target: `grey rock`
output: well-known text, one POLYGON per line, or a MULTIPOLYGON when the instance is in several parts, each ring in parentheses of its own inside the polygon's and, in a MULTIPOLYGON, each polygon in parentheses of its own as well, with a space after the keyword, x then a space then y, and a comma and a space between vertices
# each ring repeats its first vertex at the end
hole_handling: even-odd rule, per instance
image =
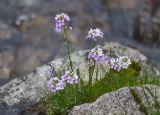
MULTIPOLYGON (((25 109, 33 104, 34 104, 38 103, 41 99, 43 97, 47 95, 48 93, 47 87, 46 89, 48 79, 47 72, 48 66, 46 65, 42 65, 44 66, 38 67, 31 73, 21 78, 17 78, 11 81, 5 85, 1 87, 0 88, 0 101, 1 99, 0 105, 4 103, 6 103, 9 109, 6 110, 22 112, 26 110, 23 109, 25 109), (22 109, 23 110, 18 109, 19 105, 22 109)), ((126 55, 133 60, 134 60, 141 63, 145 63, 147 62, 147 58, 142 54, 138 51, 130 48, 126 46, 122 45, 118 43, 112 42, 108 42, 103 45, 98 47, 102 47, 107 57, 109 55, 106 53, 110 52, 108 50, 109 47, 111 50, 111 54, 115 56, 126 55)), ((87 55, 89 50, 84 50, 73 53, 71 56, 75 67, 76 68, 80 68, 80 69, 86 76, 86 78, 84 78, 84 80, 86 79, 87 80, 87 63, 86 57, 87 55)), ((60 65, 55 68, 58 70, 62 70, 61 65, 62 65, 66 67, 64 68, 69 69, 69 61, 66 59, 69 57, 66 57, 62 58, 58 58, 52 61, 52 63, 55 63, 56 65, 60 65)))
POLYGON ((32 6, 38 4, 38 0, 18 0, 19 7, 20 6, 27 7, 32 6))
POLYGON ((14 60, 15 62, 14 57, 14 49, 11 49, 14 47, 9 46, 5 48, 8 48, 6 50, 1 52, 0 55, 0 60, 1 58, 0 63, 0 78, 9 79, 10 77, 13 66, 14 60))
POLYGON ((160 6, 160 1, 158 0, 144 0, 144 3, 140 9, 139 13, 136 18, 137 20, 135 26, 136 24, 135 30, 135 34, 134 34, 135 39, 136 39, 144 43, 149 44, 154 43, 156 40, 156 43, 154 44, 158 45, 158 41, 159 33, 159 29, 158 20, 157 22, 158 17, 156 15, 158 14, 159 4, 160 6))
POLYGON ((116 37, 122 37, 133 38, 134 27, 133 29, 133 27, 135 23, 135 16, 134 12, 124 9, 116 9, 118 10, 113 10, 109 12, 108 16, 109 16, 110 32, 111 36, 116 37))
POLYGON ((15 57, 15 47, 13 46, 18 45, 21 40, 19 40, 19 41, 15 38, 20 35, 18 31, 15 31, 17 30, 13 28, 1 21, 0 22, 0 60, 1 58, 0 63, 0 78, 3 79, 1 78, 5 79, 9 79, 11 74, 12 68, 14 67, 15 57))
POLYGON ((102 46, 103 50, 105 50, 107 54, 108 53, 110 52, 112 54, 109 54, 117 57, 124 55, 122 56, 127 56, 133 60, 137 61, 135 62, 146 63, 147 61, 147 57, 141 53, 141 52, 137 50, 126 46, 116 42, 107 42, 103 45, 105 46, 102 46), (112 51, 109 51, 110 50, 112 51))
MULTIPOLYGON (((25 75, 30 72, 35 68, 50 61, 58 55, 59 56, 65 55, 64 41, 64 37, 62 34, 58 35, 54 30, 54 25, 53 18, 57 13, 64 12, 68 14, 71 18, 71 25, 73 28, 71 35, 72 46, 73 45, 72 49, 78 50, 91 47, 91 43, 85 41, 86 33, 90 27, 96 28, 95 27, 101 28, 104 33, 105 37, 104 41, 108 41, 109 39, 112 41, 118 41, 121 43, 126 44, 127 40, 131 45, 131 46, 135 47, 144 53, 149 57, 156 61, 156 65, 159 61, 160 53, 158 49, 153 49, 147 46, 142 46, 142 44, 137 45, 138 44, 133 38, 133 36, 139 40, 145 41, 146 40, 155 42, 156 47, 158 43, 157 31, 159 33, 159 23, 157 23, 158 17, 158 11, 155 12, 155 16, 151 16, 149 12, 156 7, 149 2, 151 1, 156 2, 153 4, 158 4, 157 0, 97 0, 33 0, 1 0, 0 9, 0 18, 3 22, 0 21, 0 45, 5 46, 12 45, 12 49, 15 49, 15 59, 12 63, 13 67, 7 68, 13 70, 11 73, 11 77, 17 77, 21 75, 25 75), (135 28, 136 20, 137 16, 140 16, 141 24, 137 24, 139 28, 135 28), (153 17, 154 19, 152 24, 151 22, 153 17), (149 49, 151 50, 147 50, 146 47, 149 49), (148 39, 146 39, 148 35, 148 39)), ((10 78, 9 74, 6 74, 5 77, 10 78)), ((5 51, 0 55, 6 55, 5 51)), ((12 56, 12 50, 11 53, 12 56)))
MULTIPOLYGON (((107 93, 98 98, 95 102, 91 103, 88 103, 77 106, 75 106, 69 114, 70 115, 126 115, 124 114, 131 115, 144 115, 144 112, 140 109, 140 105, 135 99, 133 94, 132 94, 130 89, 131 88, 125 87, 111 93, 107 93)), ((153 98, 149 92, 144 88, 147 87, 154 95, 153 90, 157 91, 156 92, 156 96, 157 96, 159 100, 160 96, 160 87, 158 86, 151 85, 147 85, 143 87, 132 87, 131 89, 134 89, 135 91, 140 97, 145 106, 148 107, 150 106, 154 108, 153 106, 154 102, 153 98), (145 91, 146 97, 144 94, 145 91)))

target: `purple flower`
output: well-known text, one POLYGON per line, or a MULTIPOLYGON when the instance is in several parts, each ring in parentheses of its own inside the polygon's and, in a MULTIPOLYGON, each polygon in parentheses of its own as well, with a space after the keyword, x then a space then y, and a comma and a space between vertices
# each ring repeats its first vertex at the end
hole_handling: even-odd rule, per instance
POLYGON ((56 26, 56 30, 57 32, 61 32, 62 28, 65 24, 65 23, 70 21, 70 19, 68 15, 64 13, 59 13, 61 14, 57 14, 55 18, 56 26))
POLYGON ((63 90, 65 86, 65 83, 61 80, 60 79, 56 86, 56 90, 63 90))
POLYGON ((119 58, 114 59, 116 58, 111 58, 110 60, 111 68, 117 71, 120 71, 121 67, 120 65, 119 58))
POLYGON ((128 67, 131 63, 130 59, 126 56, 122 56, 118 58, 111 58, 105 61, 105 64, 109 64, 111 68, 117 71, 120 71, 123 67, 123 69, 127 69, 128 67))
POLYGON ((48 64, 53 68, 57 67, 56 66, 56 65, 57 64, 53 63, 48 64))
POLYGON ((50 63, 49 66, 47 73, 50 77, 53 77, 53 70, 56 66, 56 64, 52 63, 50 63))
POLYGON ((48 75, 51 76, 53 75, 52 70, 52 68, 49 68, 47 72, 48 75))
POLYGON ((89 52, 88 57, 88 59, 92 59, 96 61, 97 62, 103 61, 104 59, 104 54, 101 48, 95 48, 90 51, 92 52, 89 52))
POLYGON ((62 77, 62 81, 65 81, 70 84, 77 84, 78 82, 78 75, 77 74, 73 72, 67 71, 62 77))
POLYGON ((94 39, 92 40, 97 41, 97 38, 103 38, 103 34, 99 28, 93 29, 91 28, 89 31, 87 36, 86 39, 94 39))
POLYGON ((121 56, 120 58, 119 56, 119 61, 122 68, 127 69, 130 64, 131 64, 131 60, 126 56, 121 56))
POLYGON ((60 80, 56 77, 51 77, 49 81, 48 82, 48 89, 54 93, 55 93, 59 90, 63 90, 65 86, 65 83, 61 80, 60 80))

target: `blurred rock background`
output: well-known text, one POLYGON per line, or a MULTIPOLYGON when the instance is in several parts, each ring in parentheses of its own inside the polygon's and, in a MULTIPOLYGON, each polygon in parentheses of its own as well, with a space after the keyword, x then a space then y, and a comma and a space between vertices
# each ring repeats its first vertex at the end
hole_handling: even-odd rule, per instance
POLYGON ((102 44, 105 41, 116 41, 134 48, 138 49, 146 55, 158 66, 160 65, 160 0, 0 0, 0 86, 7 82, 11 79, 15 77, 19 77, 24 75, 34 70, 35 67, 45 64, 57 57, 66 55, 66 51, 64 39, 63 34, 56 33, 54 29, 54 16, 58 13, 64 12, 70 15, 72 21, 70 25, 74 28, 71 35, 72 47, 72 51, 78 50, 85 49, 92 47, 92 41, 86 41, 85 37, 88 31, 91 27, 94 28, 96 27, 101 28, 105 35, 104 40, 101 41, 102 44))

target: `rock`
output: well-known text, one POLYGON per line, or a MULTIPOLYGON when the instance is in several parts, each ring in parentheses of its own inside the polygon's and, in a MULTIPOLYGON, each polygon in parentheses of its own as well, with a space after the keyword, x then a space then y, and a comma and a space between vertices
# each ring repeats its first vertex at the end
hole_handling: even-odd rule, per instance
POLYGON ((110 36, 117 37, 122 37, 133 38, 134 27, 133 29, 135 22, 135 16, 133 12, 125 9, 115 9, 117 10, 112 10, 108 13, 109 21, 108 23, 110 24, 110 32, 108 32, 112 35, 110 36))
POLYGON ((7 40, 11 38, 14 34, 18 34, 18 32, 14 29, 8 25, 1 21, 0 22, 0 40, 7 40))
POLYGON ((135 8, 138 1, 136 0, 127 0, 129 1, 121 0, 107 0, 107 3, 106 4, 108 8, 114 9, 125 8, 130 9, 134 9, 135 8))
POLYGON ((160 24, 154 23, 158 21, 157 14, 160 4, 159 0, 127 0, 129 1, 121 0, 107 0, 106 3, 107 12, 108 16, 108 20, 107 21, 109 25, 109 32, 107 33, 109 36, 118 37, 134 38, 135 39, 142 43, 149 44, 156 43, 159 39, 159 25, 160 24))
MULTIPOLYGON (((158 6, 159 0, 98 0, 37 0, 12 0, 12 2, 9 0, 1 0, 0 9, 0 27, 0 43, 4 46, 11 47, 15 50, 14 55, 15 60, 12 64, 14 68, 7 68, 7 70, 11 70, 11 77, 14 77, 27 74, 29 72, 33 71, 34 68, 43 64, 47 63, 57 56, 65 56, 65 48, 64 38, 63 34, 59 34, 54 31, 54 21, 53 17, 58 13, 63 12, 67 13, 71 18, 71 23, 70 23, 73 28, 71 35, 72 48, 70 49, 79 50, 89 48, 92 46, 90 42, 85 39, 87 32, 90 28, 100 28, 104 32, 105 38, 102 42, 110 40, 114 41, 118 41, 124 44, 127 40, 135 47, 157 62, 155 63, 159 62, 159 56, 160 52, 158 50, 149 48, 151 50, 146 50, 144 46, 139 47, 133 38, 134 38, 138 41, 142 41, 152 42, 158 45, 159 34, 159 23, 156 21, 159 19, 158 6), (154 16, 150 15, 150 12, 154 12, 154 16), (138 19, 136 18, 140 19, 141 24, 140 25, 138 19), (121 39, 124 38, 125 42, 121 39), (152 55, 149 53, 152 52, 152 55), (43 53, 43 55, 39 54, 43 53)), ((7 73, 6 78, 10 77, 7 73)), ((4 50, 1 55, 5 54, 4 50)), ((6 52, 11 52, 7 50, 6 52)))
POLYGON ((139 96, 142 101, 146 107, 150 107, 149 106, 153 107, 152 109, 156 109, 154 107, 155 102, 151 94, 151 92, 155 95, 154 91, 152 90, 153 88, 156 92, 156 96, 159 103, 160 101, 159 102, 160 96, 160 86, 148 85, 143 87, 145 87, 145 88, 141 87, 133 87, 131 88, 125 87, 113 92, 109 93, 107 93, 98 98, 95 102, 92 103, 88 103, 77 106, 75 106, 72 110, 69 115, 105 115, 103 114, 112 115, 119 115, 123 114, 132 115, 145 115, 145 113, 146 112, 142 111, 140 103, 136 100, 134 96, 135 96, 131 91, 131 89, 134 90, 139 96), (144 94, 145 91, 146 97, 144 94), (147 88, 147 90, 145 89, 146 88, 147 88))
POLYGON ((19 46, 19 43, 23 40, 18 40, 18 38, 20 35, 20 34, 17 30, 13 28, 1 21, 0 22, 0 60, 1 58, 0 63, 0 79, 8 79, 12 76, 10 76, 13 68, 15 64, 15 50, 17 46, 19 46), (16 47, 14 47, 15 45, 16 47))
MULTIPOLYGON (((151 17, 150 12, 152 9, 152 4, 149 2, 152 0, 127 0, 129 1, 121 0, 107 0, 106 4, 108 11, 109 19, 108 19, 110 26, 110 32, 111 36, 118 37, 124 37, 129 38, 142 39, 140 36, 137 38, 137 33, 134 33, 134 31, 139 32, 144 31, 142 32, 144 35, 147 34, 149 30, 151 33, 149 26, 150 24, 149 20, 147 21, 145 25, 141 23, 142 24, 140 25, 144 27, 139 27, 143 29, 139 29, 134 25, 140 26, 139 24, 139 20, 136 19, 138 18, 145 19, 145 17, 141 14, 145 14, 149 16, 150 19, 151 17), (146 28, 147 25, 148 27, 149 28, 146 28)), ((153 39, 153 36, 152 37, 153 39)))
POLYGON ((147 0, 145 1, 143 6, 139 12, 139 13, 136 19, 137 20, 136 23, 135 32, 134 36, 135 34, 134 38, 142 42, 143 43, 147 44, 156 43, 158 41, 159 33, 159 29, 157 29, 157 18, 156 16, 159 8, 160 2, 157 0, 147 0))
MULTIPOLYGON (((48 78, 47 73, 48 66, 47 65, 43 65, 43 66, 36 68, 35 71, 21 78, 17 78, 11 81, 7 84, 1 87, 0 88, 0 95, 1 99, 0 105, 4 103, 8 104, 7 105, 7 111, 17 111, 21 113, 22 111, 26 111, 26 107, 30 107, 33 103, 34 104, 38 103, 41 99, 42 97, 46 95, 48 91, 46 87, 47 82, 48 78), (17 107, 21 106, 22 110, 19 110, 17 107)), ((104 46, 99 46, 102 47, 105 53, 107 53, 109 48, 111 47, 111 54, 114 55, 118 56, 121 55, 127 55, 132 59, 141 63, 146 63, 147 59, 145 56, 138 51, 122 45, 118 43, 112 42, 108 42, 103 45, 104 46)), ((77 68, 78 66, 84 73, 86 72, 82 70, 88 70, 84 68, 86 65, 86 57, 88 53, 88 50, 83 50, 85 51, 79 51, 72 54, 72 56, 71 56, 75 67, 77 68)), ((54 63, 58 65, 64 65, 68 70, 69 66, 69 61, 65 58, 69 58, 67 57, 63 58, 59 58, 52 61, 54 63)), ((62 69, 61 66, 60 69, 62 69)))
POLYGON ((15 69, 14 69, 16 73, 26 74, 27 73, 33 71, 36 67, 49 62, 52 59, 58 54, 60 55, 64 55, 64 52, 63 47, 60 47, 66 43, 64 41, 63 43, 63 36, 56 33, 51 26, 52 26, 50 21, 47 20, 49 19, 42 17, 38 16, 36 17, 22 22, 18 27, 24 34, 23 33, 23 38, 25 42, 25 46, 24 44, 23 46, 18 48, 16 51, 17 52, 16 59, 17 60, 15 69), (50 31, 50 28, 52 28, 52 31, 50 31), (62 38, 60 38, 61 36, 62 38), (57 50, 58 49, 60 50, 57 50))
POLYGON ((33 6, 37 4, 38 4, 38 0, 18 0, 18 2, 19 6, 24 7, 28 7, 33 6))
POLYGON ((10 77, 13 66, 14 60, 14 50, 10 50, 6 51, 4 53, 4 51, 0 53, 0 60, 1 58, 0 63, 0 78, 7 79, 11 78, 10 77))
POLYGON ((133 36, 135 21, 136 13, 134 12, 136 7, 136 3, 137 4, 140 2, 136 0, 127 0, 129 1, 121 0, 107 0, 106 3, 106 9, 108 10, 107 14, 108 12, 108 21, 107 19, 109 26, 109 33, 108 31, 109 36, 118 37, 122 37, 133 38, 133 36))
POLYGON ((17 50, 18 54, 16 58, 17 58, 18 62, 16 65, 16 69, 15 67, 14 70, 17 74, 19 73, 21 77, 24 73, 32 72, 30 71, 34 70, 37 67, 41 65, 41 64, 46 62, 47 64, 47 61, 46 60, 50 58, 51 54, 51 51, 50 51, 46 49, 38 48, 33 47, 35 46, 25 46, 27 47, 23 47, 17 50))
POLYGON ((133 60, 137 61, 135 62, 145 63, 147 61, 147 57, 140 53, 139 51, 126 46, 119 43, 113 42, 106 42, 104 46, 102 47, 104 51, 105 49, 106 53, 109 53, 109 50, 111 50, 110 52, 111 54, 109 55, 113 55, 117 57, 124 55, 127 56, 133 60))
POLYGON ((1 59, 0 64, 0 78, 9 79, 15 77, 21 76, 26 74, 29 72, 33 71, 36 67, 41 65, 47 63, 57 55, 64 55, 64 51, 63 45, 65 45, 65 42, 62 42, 64 37, 62 35, 58 35, 54 30, 50 31, 50 27, 51 27, 50 23, 47 18, 42 17, 38 16, 36 17, 29 15, 21 15, 17 20, 19 24, 20 25, 16 25, 16 29, 5 23, 1 21, 0 22, 0 55, 1 59), (29 19, 24 19, 27 18, 29 19), (62 37, 61 39, 59 38, 62 37))

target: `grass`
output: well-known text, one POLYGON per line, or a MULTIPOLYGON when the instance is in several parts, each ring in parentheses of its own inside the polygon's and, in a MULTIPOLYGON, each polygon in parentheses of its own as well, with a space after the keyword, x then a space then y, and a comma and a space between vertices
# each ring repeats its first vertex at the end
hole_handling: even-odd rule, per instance
MULTIPOLYGON (((139 76, 140 74, 141 68, 139 64, 135 62, 132 62, 128 69, 124 69, 119 72, 112 70, 102 79, 98 81, 94 84, 87 86, 82 85, 83 81, 80 83, 81 85, 77 85, 71 86, 73 85, 67 85, 67 86, 64 90, 60 91, 56 94, 50 94, 46 100, 42 102, 41 106, 42 104, 43 111, 45 111, 45 114, 50 115, 65 115, 76 105, 87 103, 95 101, 98 97, 106 93, 114 91, 120 88, 125 87, 139 86, 147 84, 152 84, 159 85, 159 77, 150 78, 150 77, 145 75, 143 76, 139 76)), ((141 109, 146 111, 146 108, 143 106, 141 106, 141 109)), ((141 99, 137 96, 135 96, 139 101, 140 103, 141 99)), ((135 91, 132 91, 132 93, 136 94, 135 91)), ((142 102, 141 105, 143 105, 142 102)))
POLYGON ((130 88, 130 91, 132 95, 133 96, 135 101, 140 105, 140 111, 144 113, 146 114, 144 115, 160 115, 160 103, 157 99, 156 92, 156 90, 152 89, 152 92, 148 87, 144 86, 143 89, 144 92, 143 92, 145 96, 145 98, 147 102, 145 105, 143 101, 142 100, 142 99, 136 90, 137 89, 134 89, 130 88), (148 97, 147 99, 147 95, 145 91, 146 89, 147 91, 151 96, 153 100, 153 104, 151 105, 149 102, 148 97), (154 93, 153 95, 153 91, 155 91, 154 93))
POLYGON ((130 89, 130 91, 132 95, 133 96, 135 101, 138 103, 139 103, 140 107, 140 111, 141 111, 147 115, 148 115, 148 109, 143 102, 141 98, 135 89, 130 89))

